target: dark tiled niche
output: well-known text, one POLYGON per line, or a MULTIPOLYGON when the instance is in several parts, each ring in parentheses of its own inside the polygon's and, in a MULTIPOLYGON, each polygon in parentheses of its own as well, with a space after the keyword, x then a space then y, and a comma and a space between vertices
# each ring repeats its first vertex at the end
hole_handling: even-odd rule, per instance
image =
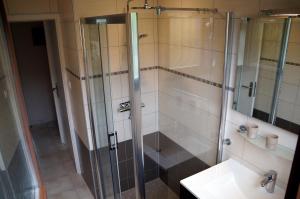
MULTIPOLYGON (((160 132, 156 132, 144 136, 144 156, 145 170, 144 168, 146 182, 159 178, 172 190, 179 195, 180 193, 180 180, 199 172, 210 167, 205 163, 191 154, 162 133, 160 132)), ((121 190, 124 191, 134 187, 133 153, 132 148, 132 140, 130 140, 119 143, 118 155, 121 185, 121 190)))

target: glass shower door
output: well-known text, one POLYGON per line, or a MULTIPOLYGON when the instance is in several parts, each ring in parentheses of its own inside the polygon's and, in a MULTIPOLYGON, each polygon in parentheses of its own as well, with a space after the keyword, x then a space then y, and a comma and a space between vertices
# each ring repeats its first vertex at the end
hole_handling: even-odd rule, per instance
POLYGON ((85 69, 87 88, 87 95, 89 100, 90 118, 94 144, 97 148, 99 162, 95 162, 98 181, 99 189, 104 198, 112 196, 116 198, 120 198, 120 191, 124 192, 123 197, 135 198, 138 194, 139 198, 144 196, 144 178, 141 127, 141 111, 140 78, 138 51, 137 13, 86 18, 82 20, 82 27, 84 40, 85 62, 85 69), (119 51, 122 56, 124 62, 120 63, 119 51), (107 168, 102 166, 107 164, 107 168))
POLYGON ((108 49, 106 45, 106 24, 94 24, 84 23, 82 26, 82 32, 84 37, 83 46, 84 44, 85 66, 85 74, 87 97, 88 101, 89 115, 92 138, 95 154, 95 161, 92 163, 94 167, 93 171, 95 188, 96 198, 120 198, 120 193, 119 174, 117 162, 117 135, 114 129, 113 124, 110 85, 110 72, 109 63, 107 57, 108 49))

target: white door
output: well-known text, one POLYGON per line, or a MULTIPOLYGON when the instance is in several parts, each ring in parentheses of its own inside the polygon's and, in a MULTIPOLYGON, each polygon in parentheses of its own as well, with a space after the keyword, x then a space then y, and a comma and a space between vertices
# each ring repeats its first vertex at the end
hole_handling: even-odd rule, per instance
POLYGON ((63 114, 62 109, 63 111, 63 97, 62 99, 63 91, 62 82, 60 82, 58 76, 60 65, 60 61, 57 53, 58 51, 57 43, 56 38, 56 33, 54 23, 50 21, 44 21, 44 25, 45 33, 46 43, 48 58, 50 72, 52 89, 53 93, 54 100, 59 130, 61 142, 64 144, 66 143, 66 138, 63 114))
POLYGON ((249 116, 253 115, 254 106, 255 102, 255 97, 256 85, 258 78, 259 67, 261 50, 261 46, 263 30, 263 24, 258 20, 251 20, 246 22, 245 32, 245 44, 243 48, 245 48, 244 56, 242 62, 238 64, 240 68, 239 86, 238 84, 239 93, 237 105, 237 110, 242 113, 249 116))

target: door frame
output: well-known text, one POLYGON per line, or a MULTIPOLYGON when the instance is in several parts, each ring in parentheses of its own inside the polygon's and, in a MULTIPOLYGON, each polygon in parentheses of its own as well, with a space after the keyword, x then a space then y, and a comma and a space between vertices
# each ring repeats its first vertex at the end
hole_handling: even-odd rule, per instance
POLYGON ((55 26, 53 26, 54 21, 49 20, 51 21, 43 21, 44 32, 45 36, 48 61, 49 69, 50 73, 51 85, 55 108, 58 125, 60 135, 60 139, 62 144, 66 144, 66 135, 64 122, 63 120, 62 109, 61 104, 62 106, 62 98, 59 97, 59 93, 58 82, 59 82, 58 78, 58 73, 60 68, 56 67, 53 58, 54 60, 57 55, 56 54, 55 48, 56 48, 55 44, 52 44, 52 42, 56 42, 57 41, 55 33, 55 26))
POLYGON ((21 85, 20 77, 18 71, 17 65, 17 61, 14 47, 12 34, 10 26, 6 12, 3 0, 0 0, 0 19, 3 24, 3 29, 6 39, 10 63, 11 71, 14 78, 13 80, 15 85, 16 101, 18 108, 20 112, 21 127, 23 131, 24 143, 26 147, 26 157, 30 161, 33 172, 34 178, 35 177, 39 187, 39 199, 47 199, 46 187, 41 177, 40 167, 39 166, 35 152, 31 133, 30 133, 28 117, 21 85))
POLYGON ((50 21, 48 20, 54 21, 55 24, 56 34, 58 45, 58 51, 59 55, 60 67, 62 73, 62 77, 64 93, 66 102, 65 105, 66 107, 70 133, 74 158, 76 170, 79 175, 82 171, 81 165, 80 163, 79 148, 77 140, 77 137, 74 126, 74 119, 71 105, 70 94, 68 87, 68 82, 66 70, 65 71, 66 65, 65 58, 63 48, 63 41, 61 25, 61 20, 59 14, 35 14, 31 15, 7 15, 8 23, 19 22, 46 21, 50 21))

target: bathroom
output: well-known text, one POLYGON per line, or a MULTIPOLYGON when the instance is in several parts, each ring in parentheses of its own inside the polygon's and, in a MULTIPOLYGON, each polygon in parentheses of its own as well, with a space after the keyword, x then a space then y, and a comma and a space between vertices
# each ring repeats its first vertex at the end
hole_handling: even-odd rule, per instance
POLYGON ((47 0, 47 6, 38 3, 36 8, 17 5, 18 0, 6 1, 8 21, 29 20, 39 18, 48 19, 52 14, 59 27, 58 32, 62 45, 60 52, 63 57, 62 70, 68 108, 72 117, 69 122, 76 172, 81 175, 94 198, 184 198, 288 198, 296 198, 299 186, 299 150, 298 136, 300 132, 300 36, 300 3, 296 0, 257 0, 253 1, 237 0, 232 1, 220 0, 96 0, 47 0), (229 175, 249 175, 249 179, 255 178, 254 182, 247 182, 245 186, 238 183, 244 178, 236 177, 235 181, 225 175, 218 181, 210 181, 209 172, 222 172, 229 175), (261 186, 265 174, 272 170, 276 171, 276 177, 267 183, 275 185, 275 191, 261 186), (196 187, 203 181, 207 181, 206 186, 196 187), (226 189, 232 185, 236 185, 231 192, 226 189), (209 186, 218 186, 220 191, 214 190, 209 186), (240 168, 233 171, 226 171, 233 168, 240 168), (252 188, 255 193, 250 197, 252 188), (244 187, 249 184, 255 187, 244 187))

